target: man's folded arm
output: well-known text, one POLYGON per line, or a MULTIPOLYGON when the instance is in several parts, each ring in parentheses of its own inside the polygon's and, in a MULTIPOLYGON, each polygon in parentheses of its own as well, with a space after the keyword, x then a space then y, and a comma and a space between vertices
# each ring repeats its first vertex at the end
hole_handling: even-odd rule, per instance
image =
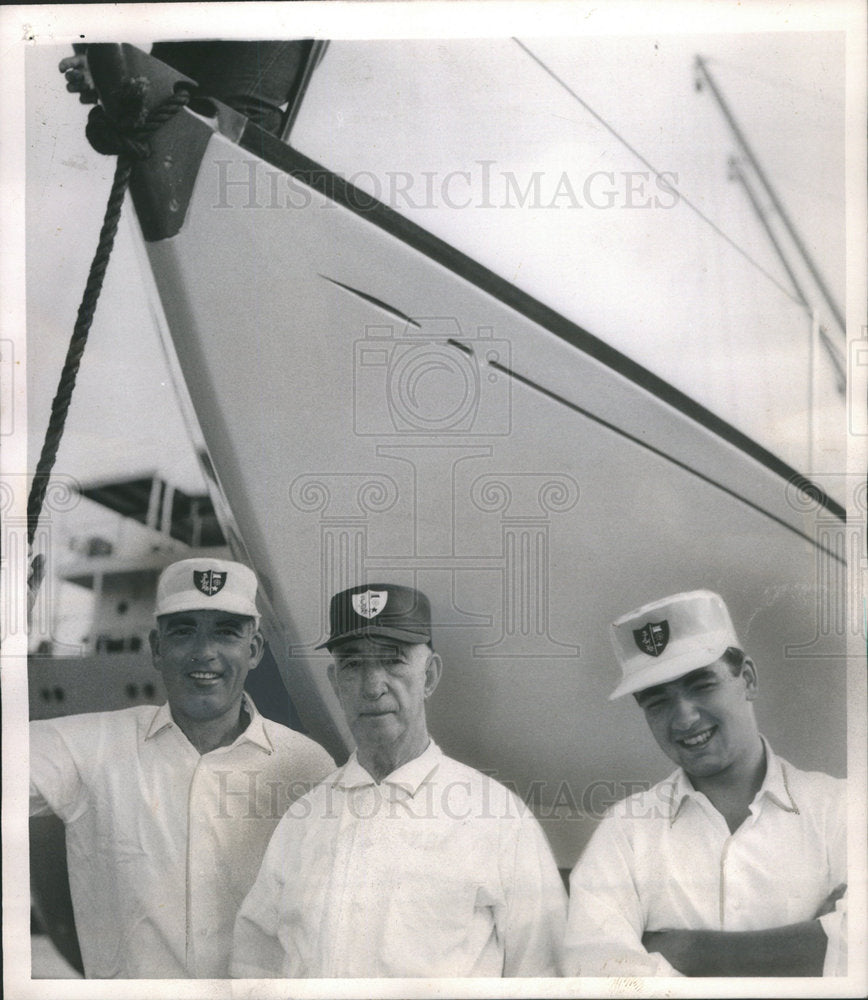
POLYGON ((668 930, 644 933, 642 940, 647 950, 661 953, 684 976, 743 976, 814 977, 822 975, 827 944, 827 937, 818 919, 764 930, 735 932, 700 930, 668 930))
POLYGON ((846 884, 834 888, 819 907, 814 919, 768 929, 737 932, 677 929, 646 932, 641 940, 648 950, 659 952, 682 974, 688 976, 745 976, 812 977, 843 974, 843 970, 831 966, 827 959, 828 951, 838 955, 841 943, 832 938, 846 934, 846 925, 843 921, 846 910, 846 884))

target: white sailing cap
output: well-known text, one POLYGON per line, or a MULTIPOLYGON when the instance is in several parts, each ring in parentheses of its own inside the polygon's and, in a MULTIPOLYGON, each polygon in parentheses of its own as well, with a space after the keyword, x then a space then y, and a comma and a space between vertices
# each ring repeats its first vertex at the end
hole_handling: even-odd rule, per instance
POLYGON ((649 603, 619 618, 612 624, 610 633, 615 654, 622 671, 622 681, 610 696, 610 700, 673 680, 716 661, 728 647, 741 648, 726 605, 720 596, 706 589, 678 594, 649 603))
POLYGON ((260 616, 256 606, 257 580, 253 571, 243 564, 229 560, 210 558, 193 558, 175 562, 164 569, 158 581, 155 610, 155 617, 184 611, 207 610, 217 610, 252 617, 258 628, 260 616))

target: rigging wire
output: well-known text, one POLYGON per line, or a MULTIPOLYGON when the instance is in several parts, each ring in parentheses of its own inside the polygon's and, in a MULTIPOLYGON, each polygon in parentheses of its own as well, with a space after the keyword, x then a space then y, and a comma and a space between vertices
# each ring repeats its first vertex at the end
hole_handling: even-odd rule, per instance
MULTIPOLYGON (((519 39, 513 36, 513 41, 590 114, 645 166, 660 180, 662 174, 604 118, 585 101, 538 56, 519 39)), ((696 205, 674 185, 667 179, 666 184, 679 195, 681 201, 762 274, 789 299, 797 304, 801 304, 797 298, 747 251, 738 244, 696 205)))
POLYGON ((707 85, 732 132, 735 139, 768 197, 811 277, 834 317, 841 330, 845 335, 846 325, 843 312, 821 274, 801 236, 795 227, 769 179, 760 164, 744 133, 740 127, 702 57, 697 55, 695 59, 697 90, 707 85))
MULTIPOLYGON (((843 116, 845 110, 843 100, 826 96, 817 90, 799 86, 788 81, 776 79, 755 71, 743 64, 718 57, 703 56, 706 67, 731 71, 726 85, 728 89, 735 70, 742 76, 756 80, 764 84, 769 92, 778 91, 773 96, 770 92, 764 99, 780 101, 788 90, 813 100, 815 106, 821 101, 827 108, 814 107, 800 99, 798 106, 798 115, 803 124, 807 123, 818 129, 823 128, 836 135, 843 135, 843 120, 839 129, 836 125, 834 130, 829 128, 829 117, 830 111, 843 116)), ((775 174, 780 186, 784 185, 791 190, 798 189, 801 194, 809 194, 814 200, 826 202, 840 211, 841 198, 839 194, 831 192, 826 184, 818 186, 814 177, 804 170, 793 170, 788 164, 777 162, 775 166, 775 174)))

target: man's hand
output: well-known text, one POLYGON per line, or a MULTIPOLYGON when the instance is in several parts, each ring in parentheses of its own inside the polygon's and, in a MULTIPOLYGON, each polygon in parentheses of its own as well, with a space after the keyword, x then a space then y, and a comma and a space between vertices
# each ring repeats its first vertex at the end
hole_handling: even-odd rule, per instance
POLYGON ((59 71, 65 75, 67 82, 66 89, 70 92, 80 94, 80 103, 89 104, 95 104, 98 100, 98 95, 95 89, 94 82, 88 67, 86 54, 77 54, 61 60, 58 67, 59 71))
POLYGON ((847 883, 842 883, 837 886, 827 897, 821 905, 815 915, 815 919, 825 915, 834 911, 837 903, 847 893, 847 883))
POLYGON ((41 553, 37 553, 33 558, 30 564, 27 581, 27 608, 28 622, 29 624, 32 612, 44 576, 45 568, 45 556, 41 553))
POLYGON ((649 953, 659 953, 676 969, 686 975, 697 974, 686 971, 691 963, 692 936, 695 932, 683 930, 646 931, 642 938, 642 944, 649 953))

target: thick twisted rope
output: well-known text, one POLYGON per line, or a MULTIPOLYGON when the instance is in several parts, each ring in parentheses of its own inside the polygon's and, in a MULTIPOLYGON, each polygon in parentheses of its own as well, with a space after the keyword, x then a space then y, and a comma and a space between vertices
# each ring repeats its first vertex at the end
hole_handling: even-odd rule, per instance
POLYGON ((28 499, 28 545, 32 546, 49 481, 60 444, 80 364, 92 323, 118 227, 122 205, 135 161, 150 156, 149 137, 188 103, 191 92, 182 88, 144 117, 142 109, 148 81, 139 78, 124 83, 121 98, 121 120, 118 126, 111 123, 100 107, 92 109, 88 120, 87 135, 95 149, 102 153, 119 155, 96 251, 91 266, 56 393, 52 403, 50 419, 28 499))

